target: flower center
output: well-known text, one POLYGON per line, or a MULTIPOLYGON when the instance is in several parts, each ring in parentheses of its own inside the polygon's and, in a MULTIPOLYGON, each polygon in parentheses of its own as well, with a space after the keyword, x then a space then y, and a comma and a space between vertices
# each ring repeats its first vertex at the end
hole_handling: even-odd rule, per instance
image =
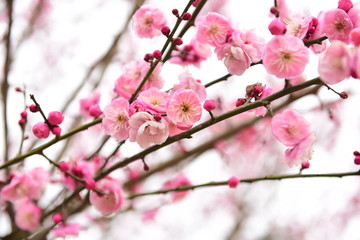
POLYGON ((185 104, 181 106, 181 111, 185 113, 189 111, 189 105, 185 104))
POLYGON ((345 24, 342 22, 338 22, 335 24, 335 28, 339 31, 344 29, 345 28, 345 24))
POLYGON ((281 58, 283 61, 287 61, 291 59, 291 54, 288 52, 282 52, 281 54, 281 58))
POLYGON ((117 120, 120 122, 125 122, 126 119, 124 115, 120 114, 122 115, 118 115, 117 120))

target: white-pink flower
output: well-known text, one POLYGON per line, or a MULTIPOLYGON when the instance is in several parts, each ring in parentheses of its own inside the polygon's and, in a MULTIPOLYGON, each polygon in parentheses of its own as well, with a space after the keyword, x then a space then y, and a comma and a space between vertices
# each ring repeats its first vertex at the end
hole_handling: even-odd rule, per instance
POLYGON ((227 37, 232 31, 231 25, 229 20, 228 20, 223 16, 217 13, 211 12, 206 15, 207 16, 202 16, 198 18, 195 24, 198 29, 196 37, 198 41, 209 44, 213 46, 218 46, 222 45, 226 43, 227 37))
POLYGON ((329 84, 335 84, 343 80, 347 79, 350 75, 350 53, 347 47, 343 42, 337 41, 333 41, 329 47, 328 47, 324 53, 319 59, 318 71, 320 76, 323 81, 329 84))
POLYGON ((202 112, 202 107, 198 96, 193 90, 177 89, 174 93, 168 103, 167 114, 168 118, 180 129, 187 129, 191 128, 194 124, 200 120, 202 112))
POLYGON ((137 35, 142 38, 151 38, 158 35, 161 35, 161 28, 166 25, 166 20, 163 14, 160 9, 156 8, 144 7, 140 7, 136 12, 133 17, 134 23, 134 28, 137 35))
POLYGON ((107 195, 99 195, 99 194, 95 192, 91 192, 90 194, 90 198, 89 199, 91 204, 103 215, 108 215, 115 212, 119 211, 123 203, 123 194, 122 190, 118 181, 110 177, 108 177, 99 181, 98 181, 96 185, 98 190, 100 190, 107 195))
POLYGON ((51 230, 51 234, 55 236, 56 237, 61 237, 63 238, 69 236, 77 236, 80 231, 82 228, 83 227, 79 224, 73 223, 63 223, 51 230))
POLYGON ((293 78, 299 76, 304 70, 309 60, 309 54, 308 50, 302 41, 298 38, 288 35, 283 36, 275 36, 272 40, 267 43, 264 51, 263 64, 268 72, 274 75, 279 78, 293 78))
POLYGON ((142 148, 146 148, 153 144, 160 144, 166 141, 169 135, 169 130, 166 121, 162 118, 157 122, 152 115, 146 112, 139 112, 132 115, 129 121, 130 127, 130 135, 129 140, 132 142, 137 142, 142 148))
POLYGON ((305 139, 311 134, 310 125, 307 120, 297 112, 291 109, 287 109, 280 113, 275 115, 272 119, 271 126, 272 124, 272 132, 274 137, 279 141, 286 146, 291 147, 295 146, 305 139))
POLYGON ((15 214, 15 222, 17 226, 23 230, 29 231, 33 231, 37 229, 40 226, 41 209, 30 200, 26 198, 23 199, 16 203, 15 214))
POLYGON ((110 104, 105 107, 104 112, 104 118, 102 121, 102 125, 106 134, 114 137, 118 140, 121 141, 127 139, 129 135, 129 122, 128 124, 129 117, 128 113, 129 109, 129 105, 128 101, 122 98, 118 98, 120 99, 114 99, 110 104))

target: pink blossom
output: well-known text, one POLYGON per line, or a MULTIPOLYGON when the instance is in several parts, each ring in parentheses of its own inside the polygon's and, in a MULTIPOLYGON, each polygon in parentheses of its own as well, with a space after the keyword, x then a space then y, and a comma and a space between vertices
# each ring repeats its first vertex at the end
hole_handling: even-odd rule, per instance
POLYGON ((287 18, 281 20, 286 24, 287 31, 286 29, 286 35, 290 35, 298 38, 301 39, 305 38, 306 35, 308 31, 309 25, 314 17, 310 16, 311 15, 305 16, 297 14, 292 14, 287 17, 287 18))
POLYGON ((98 193, 92 192, 90 193, 90 197, 89 199, 91 204, 103 215, 108 215, 115 212, 119 211, 123 203, 123 193, 120 187, 120 183, 116 180, 112 178, 108 177, 106 178, 101 180, 97 182, 97 188, 106 194, 107 195, 99 195, 98 193))
POLYGON ((166 105, 169 97, 167 93, 159 91, 159 89, 154 87, 147 90, 141 92, 138 97, 137 100, 145 104, 150 110, 161 113, 166 112, 166 105))
POLYGON ((181 89, 185 89, 192 90, 198 94, 200 101, 204 101, 205 100, 207 95, 206 90, 204 86, 199 79, 194 79, 191 74, 192 73, 186 72, 179 74, 179 84, 175 84, 172 90, 172 95, 176 90, 181 89))
POLYGON ((264 40, 256 36, 255 32, 251 30, 246 32, 234 31, 229 38, 228 43, 218 47, 216 47, 215 51, 219 59, 224 59, 224 63, 227 68, 230 74, 241 75, 250 67, 251 63, 256 63, 260 61, 263 55, 264 45, 264 40))
POLYGON ((318 71, 320 76, 323 81, 329 84, 335 84, 343 80, 348 78, 350 75, 350 55, 349 51, 344 43, 339 41, 333 41, 329 47, 328 47, 324 53, 319 59, 318 71))
POLYGON ((147 105, 144 102, 136 100, 133 102, 132 102, 129 108, 129 116, 131 116, 136 113, 139 112, 143 112, 148 110, 148 109, 147 105))
POLYGON ((33 134, 38 138, 45 138, 49 137, 50 132, 50 128, 49 127, 46 123, 42 122, 38 122, 40 123, 35 124, 32 129, 33 134))
POLYGON ((41 209, 31 201, 30 200, 25 198, 16 204, 15 221, 16 225, 23 230, 29 231, 33 231, 37 229, 39 227, 41 214, 41 209))
POLYGON ((0 196, 6 200, 11 201, 15 201, 23 198, 27 198, 36 200, 40 199, 41 196, 48 181, 49 176, 49 172, 44 170, 43 168, 35 168, 23 174, 19 173, 13 173, 10 183, 1 189, 0 196))
POLYGON ((349 35, 352 29, 353 29, 353 25, 349 17, 345 11, 341 9, 333 9, 326 12, 325 12, 322 25, 322 32, 331 40, 339 40, 347 43, 349 39, 349 35))
POLYGON ((196 38, 197 37, 198 41, 209 44, 213 46, 218 46, 222 45, 226 43, 227 37, 232 31, 231 25, 229 21, 223 16, 217 13, 211 12, 206 15, 207 16, 202 16, 198 18, 195 24, 198 29, 196 38))
POLYGON ((97 104, 92 105, 89 109, 89 115, 95 118, 99 118, 101 116, 102 112, 99 105, 97 104))
POLYGON ((191 64, 197 67, 200 67, 200 63, 208 58, 211 54, 211 50, 209 45, 204 43, 199 42, 195 37, 189 44, 188 44, 183 47, 178 49, 174 51, 174 53, 171 59, 170 60, 171 63, 182 65, 189 65, 191 64))
POLYGON ((288 35, 283 36, 275 36, 271 41, 267 43, 265 48, 263 60, 263 64, 268 72, 274 75, 279 78, 293 78, 299 76, 304 70, 309 60, 309 53, 303 42, 298 38, 288 35))
MULTIPOLYGON (((180 174, 172 180, 165 183, 164 186, 165 189, 169 189, 186 186, 191 186, 192 184, 190 180, 183 174, 180 174)), ((174 202, 182 199, 190 192, 186 191, 177 191, 172 193, 172 199, 174 202)))
POLYGON ((167 115, 170 120, 180 129, 187 129, 191 128, 193 124, 200 120, 202 112, 202 107, 198 95, 192 90, 179 89, 175 91, 168 104, 167 115))
MULTIPOLYGON (((69 167, 68 171, 79 178, 80 178, 86 181, 93 178, 98 167, 96 162, 92 161, 86 161, 82 159, 84 158, 72 158, 68 167, 69 167)), ((74 189, 78 186, 83 184, 81 183, 80 183, 71 177, 64 174, 63 177, 63 181, 65 185, 65 186, 71 190, 76 190, 74 189)))
POLYGON ((289 167, 292 167, 293 165, 297 165, 301 163, 305 162, 311 159, 312 157, 312 151, 313 153, 312 146, 313 144, 316 139, 314 135, 315 134, 310 134, 310 135, 301 141, 296 145, 292 148, 287 149, 285 152, 285 160, 289 167))
POLYGON ((104 112, 104 117, 102 121, 102 125, 106 134, 115 137, 119 141, 127 139, 129 135, 129 122, 128 124, 129 116, 128 112, 129 108, 129 104, 128 101, 122 98, 114 99, 110 104, 105 107, 104 112))
POLYGON ((137 142, 142 148, 146 148, 153 144, 160 144, 166 141, 169 135, 169 130, 166 122, 163 118, 159 121, 156 121, 152 115, 146 112, 138 112, 131 116, 129 121, 130 127, 130 135, 129 140, 132 142, 137 142))
POLYGON ((287 109, 280 113, 275 115, 272 119, 271 123, 273 136, 279 141, 286 146, 293 147, 297 145, 311 134, 310 128, 310 124, 297 112, 291 109, 287 109))
POLYGON ((82 228, 83 227, 79 224, 71 223, 64 223, 57 226, 57 227, 51 230, 51 234, 55 236, 56 237, 63 237, 61 238, 68 236, 77 236, 82 228))
POLYGON ((144 7, 139 8, 134 15, 133 19, 134 21, 134 28, 137 35, 142 38, 151 38, 155 36, 161 35, 161 28, 166 25, 166 20, 163 14, 160 9, 156 8, 144 7))
MULTIPOLYGON (((135 61, 127 64, 124 67, 123 73, 121 75, 116 81, 115 86, 115 92, 120 96, 129 99, 133 93, 137 88, 145 76, 150 67, 149 64, 143 61, 135 61)), ((148 79, 143 88, 143 90, 150 89, 148 88, 155 87, 161 89, 163 85, 163 80, 160 75, 161 70, 161 66, 159 63, 148 79)))
POLYGON ((350 18, 354 28, 360 27, 360 4, 358 1, 347 13, 349 17, 350 18))

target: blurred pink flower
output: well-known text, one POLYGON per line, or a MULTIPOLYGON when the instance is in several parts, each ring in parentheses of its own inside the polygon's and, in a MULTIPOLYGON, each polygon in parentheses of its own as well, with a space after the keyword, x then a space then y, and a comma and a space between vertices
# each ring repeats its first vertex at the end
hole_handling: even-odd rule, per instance
POLYGON ((57 226, 57 227, 51 230, 51 233, 56 237, 60 237, 73 236, 77 236, 82 227, 80 224, 70 223, 64 223, 57 226))
POLYGON ((138 112, 131 116, 129 121, 130 127, 129 140, 132 142, 137 142, 142 148, 146 148, 153 144, 160 144, 166 141, 169 135, 169 130, 166 122, 163 118, 159 121, 156 121, 152 115, 146 112, 138 112))
POLYGON ((343 42, 337 41, 333 41, 323 54, 319 59, 318 71, 321 79, 325 82, 329 84, 335 84, 346 79, 350 76, 350 53, 347 47, 343 42))
POLYGON ((175 50, 170 60, 171 63, 182 65, 189 65, 191 64, 197 67, 200 67, 200 63, 208 58, 211 54, 212 53, 209 45, 204 43, 199 42, 196 38, 195 38, 188 44, 181 48, 178 48, 178 50, 175 50))
POLYGON ((104 112, 104 117, 102 121, 102 125, 106 134, 115 137, 119 141, 127 139, 129 135, 129 122, 128 124, 129 116, 128 112, 129 110, 129 105, 128 101, 122 98, 114 99, 110 104, 105 107, 104 112))
POLYGON ((273 136, 279 141, 286 146, 291 147, 295 146, 305 139, 311 134, 310 125, 299 113, 291 109, 287 109, 280 113, 275 115, 272 119, 271 123, 273 136))
POLYGON ((91 192, 90 195, 90 203, 103 215, 108 215, 115 212, 119 211, 123 203, 123 193, 121 189, 120 184, 117 180, 116 180, 112 178, 108 177, 106 178, 101 180, 97 182, 97 189, 98 189, 105 193, 107 195, 99 195, 99 194, 95 192, 91 192))
POLYGON ((155 36, 161 35, 161 28, 166 25, 166 20, 163 14, 160 9, 143 6, 143 7, 139 8, 134 15, 133 19, 134 21, 134 28, 137 35, 142 38, 152 38, 155 36))
POLYGON ((25 198, 20 201, 16 203, 15 211, 15 222, 17 226, 23 230, 29 231, 33 231, 37 229, 40 226, 41 209, 30 200, 26 198, 25 198))
POLYGON ((310 160, 312 157, 312 151, 313 153, 312 146, 313 144, 316 139, 314 135, 315 134, 310 134, 310 135, 301 141, 296 145, 292 148, 287 149, 285 152, 285 160, 289 167, 292 167, 293 165, 297 165, 303 162, 310 160))
POLYGON ((299 76, 304 70, 309 60, 309 53, 303 42, 298 38, 288 35, 283 36, 275 36, 271 41, 267 43, 265 48, 263 60, 263 64, 268 72, 274 75, 279 78, 293 78, 299 76))
POLYGON ((37 200, 39 200, 41 196, 48 181, 49 176, 49 172, 44 170, 43 168, 35 168, 23 174, 19 173, 13 173, 10 183, 1 189, 0 196, 6 200, 11 201, 15 201, 23 198, 27 198, 37 200))
MULTIPOLYGON (((164 188, 167 189, 178 188, 176 187, 190 186, 192 185, 191 181, 183 174, 180 174, 172 180, 169 181, 164 184, 164 188)), ((172 200, 173 202, 178 201, 184 198, 190 192, 188 191, 178 191, 170 193, 172 194, 172 200)))
POLYGON ((192 90, 177 89, 174 93, 168 103, 167 116, 178 128, 183 129, 187 129, 191 128, 193 124, 200 120, 202 112, 202 107, 198 95, 192 90))

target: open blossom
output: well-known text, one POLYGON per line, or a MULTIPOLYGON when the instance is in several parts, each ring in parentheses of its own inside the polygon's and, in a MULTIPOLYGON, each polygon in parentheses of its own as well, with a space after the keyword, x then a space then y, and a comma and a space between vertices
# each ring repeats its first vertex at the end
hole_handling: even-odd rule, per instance
POLYGON ((149 89, 141 92, 138 97, 137 100, 145 104, 151 110, 157 112, 166 112, 166 106, 168 99, 169 98, 167 93, 166 92, 162 92, 157 88, 151 88, 149 89))
POLYGON ((303 39, 308 31, 309 25, 310 24, 312 20, 312 16, 308 15, 309 16, 305 16, 297 14, 292 14, 287 17, 287 18, 281 20, 286 24, 286 35, 290 35, 296 37, 300 39, 303 39))
POLYGON ((343 80, 348 78, 350 75, 350 55, 349 51, 344 43, 339 41, 333 41, 320 58, 319 61, 318 71, 320 76, 323 81, 329 84, 335 84, 343 80))
POLYGON ((28 231, 32 231, 36 230, 39 226, 40 225, 41 209, 31 201, 26 198, 21 200, 21 201, 16 203, 15 222, 18 227, 24 230, 28 231))
MULTIPOLYGON (((99 163, 96 161, 86 161, 82 158, 72 158, 67 166, 67 171, 72 174, 86 181, 91 180, 92 180, 98 167, 99 163)), ((68 175, 64 174, 63 176, 63 180, 62 181, 64 182, 65 186, 71 190, 75 190, 76 186, 83 185, 68 175)), ((94 160, 96 160, 95 157, 94 160)))
POLYGON ((312 157, 312 151, 313 153, 312 146, 313 144, 316 139, 313 133, 308 136, 299 143, 293 147, 286 150, 285 153, 285 160, 289 167, 292 167, 293 165, 297 165, 303 162, 310 160, 312 157))
POLYGON ((198 41, 209 44, 213 46, 219 46, 226 43, 227 37, 232 31, 231 25, 229 21, 223 16, 217 13, 211 12, 206 15, 207 16, 202 16, 198 18, 195 24, 198 29, 197 33, 197 37, 198 41))
POLYGON ((219 59, 224 59, 224 63, 227 68, 230 74, 241 75, 250 67, 251 63, 256 63, 260 61, 263 55, 264 45, 264 40, 261 38, 256 36, 255 32, 251 30, 243 33, 239 31, 233 31, 226 44, 216 47, 215 51, 219 59))
POLYGON ((118 140, 121 141, 127 139, 129 135, 129 122, 128 124, 129 117, 128 112, 129 108, 129 104, 128 101, 122 98, 118 98, 120 99, 114 99, 110 104, 105 107, 104 112, 104 118, 102 121, 102 125, 106 134, 110 135, 114 137, 118 140))
POLYGON ((278 36, 274 37, 271 41, 267 43, 265 48, 263 60, 263 64, 268 72, 274 75, 279 78, 293 78, 299 76, 304 70, 309 60, 309 53, 303 42, 298 38, 288 35, 283 36, 278 36))
MULTIPOLYGON (((134 61, 125 65, 123 69, 123 73, 121 75, 116 81, 114 91, 120 96, 129 99, 138 86, 141 82, 145 76, 150 67, 148 63, 144 61, 134 61)), ((143 90, 150 89, 148 88, 155 87, 161 89, 163 85, 163 80, 160 75, 161 69, 161 64, 158 64, 146 82, 142 89, 143 90)))
POLYGON ((103 215, 108 215, 115 212, 119 211, 123 203, 123 193, 121 189, 120 184, 117 180, 116 180, 112 178, 108 177, 99 181, 98 181, 96 185, 98 189, 105 193, 107 195, 99 195, 99 194, 95 192, 91 192, 90 194, 90 198, 89 199, 91 204, 103 215))
POLYGON ((187 129, 191 128, 193 124, 200 120, 202 112, 202 107, 198 95, 192 90, 179 89, 175 91, 168 104, 167 115, 170 120, 180 129, 187 129))
POLYGON ((310 125, 299 113, 291 109, 287 109, 280 113, 275 115, 272 119, 271 126, 272 124, 272 132, 274 137, 279 141, 286 146, 292 147, 298 144, 305 139, 311 134, 310 125))
POLYGON ((139 37, 146 38, 151 38, 158 35, 161 35, 161 28, 166 25, 166 20, 163 14, 159 9, 155 8, 145 7, 140 7, 136 12, 133 17, 134 23, 134 28, 136 33, 139 37))
POLYGON ((197 93, 198 96, 201 102, 205 100, 207 95, 206 90, 204 86, 199 79, 194 79, 191 74, 192 73, 186 72, 179 74, 179 84, 175 84, 172 90, 174 90, 171 92, 174 92, 179 89, 185 89, 192 90, 197 93))
POLYGON ((345 11, 341 9, 333 9, 324 13, 324 16, 323 21, 321 26, 322 30, 323 33, 331 40, 339 40, 347 43, 349 39, 349 35, 352 29, 353 29, 353 25, 349 17, 345 11))
POLYGON ((1 198, 10 201, 15 201, 23 198, 27 198, 36 200, 40 199, 46 185, 49 177, 49 173, 42 168, 35 168, 23 174, 19 173, 13 173, 10 183, 2 188, 0 194, 1 198))
POLYGON ((131 116, 129 121, 130 127, 130 135, 129 140, 132 142, 137 142, 142 148, 146 148, 153 144, 160 144, 166 141, 169 135, 169 130, 166 121, 162 118, 160 121, 156 121, 152 115, 146 112, 138 112, 131 116))

